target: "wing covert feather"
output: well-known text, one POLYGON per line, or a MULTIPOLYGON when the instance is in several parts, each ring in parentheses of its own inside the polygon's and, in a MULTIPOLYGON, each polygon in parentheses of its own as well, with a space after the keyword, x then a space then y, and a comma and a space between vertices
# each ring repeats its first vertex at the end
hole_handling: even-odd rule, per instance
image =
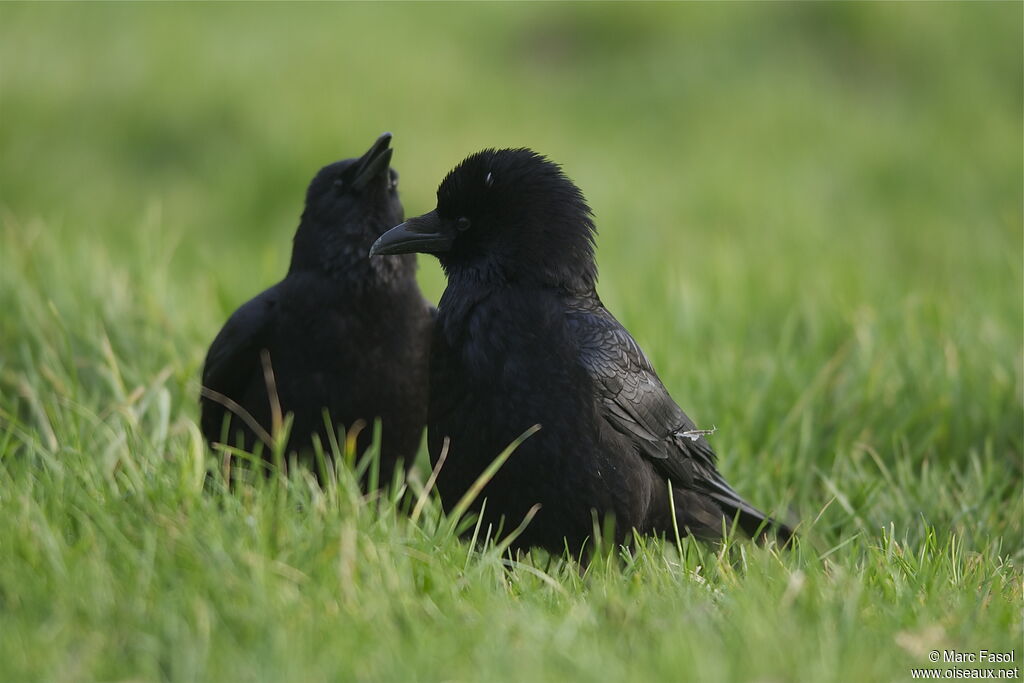
POLYGON ((203 386, 226 395, 236 395, 240 393, 239 383, 248 381, 252 375, 254 363, 260 348, 267 343, 268 332, 272 326, 276 309, 276 297, 266 292, 243 305, 229 318, 211 345, 204 364, 202 380, 203 386))
POLYGON ((573 299, 568 307, 568 322, 578 347, 579 360, 590 376, 604 417, 615 430, 632 438, 642 453, 651 459, 670 476, 689 482, 696 478, 718 478, 714 468, 714 452, 703 436, 694 441, 679 434, 697 427, 673 400, 642 350, 625 328, 595 299, 573 299))

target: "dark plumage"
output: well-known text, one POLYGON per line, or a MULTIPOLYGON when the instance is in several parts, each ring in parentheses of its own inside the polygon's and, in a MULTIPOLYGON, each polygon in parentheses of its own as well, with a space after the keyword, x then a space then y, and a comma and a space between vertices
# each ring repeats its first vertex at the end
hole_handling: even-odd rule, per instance
POLYGON ((436 484, 445 506, 450 509, 500 451, 535 423, 542 429, 520 445, 483 491, 485 523, 496 524, 503 515, 506 529, 517 526, 536 502, 543 506, 515 545, 580 552, 600 519, 614 517, 617 541, 626 540, 633 528, 642 533, 673 534, 673 509, 681 533, 718 539, 735 518, 746 534, 758 535, 771 526, 783 541, 792 531, 751 506, 727 485, 716 468, 714 451, 701 434, 687 434, 696 426, 673 401, 634 339, 603 306, 595 291, 594 224, 582 194, 557 165, 529 150, 486 150, 467 158, 440 183, 436 210, 391 229, 376 242, 370 254, 392 254, 414 251, 436 254, 449 279, 440 303, 431 349, 428 436, 431 457, 436 463, 447 436, 451 444, 436 484))
POLYGON ((201 426, 207 441, 238 445, 250 452, 273 431, 273 409, 260 353, 267 351, 282 413, 295 415, 287 449, 309 460, 313 435, 318 435, 328 454, 331 443, 323 415, 326 409, 334 426, 363 426, 355 445, 359 454, 370 444, 375 417, 382 420, 380 483, 388 483, 399 459, 409 465, 418 449, 425 421, 428 353, 432 310, 420 293, 414 275, 416 267, 414 254, 369 260, 366 252, 384 230, 402 220, 403 211, 397 192, 397 173, 390 168, 390 134, 383 134, 362 158, 340 161, 322 168, 309 185, 304 212, 294 239, 291 264, 286 277, 239 308, 229 319, 208 350, 202 378, 201 426))

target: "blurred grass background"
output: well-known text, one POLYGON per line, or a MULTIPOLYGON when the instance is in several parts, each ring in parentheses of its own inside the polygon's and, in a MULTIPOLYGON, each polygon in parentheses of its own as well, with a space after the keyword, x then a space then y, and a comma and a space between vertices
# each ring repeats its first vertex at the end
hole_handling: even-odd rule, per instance
MULTIPOLYGON (((1022 7, 1021 3, 669 4, 475 4, 45 5, 4 3, 0 9, 0 520, 0 677, 11 680, 441 678, 696 677, 702 680, 901 680, 932 645, 980 649, 1021 643, 1024 234, 1022 7), (504 570, 497 555, 476 557, 450 535, 422 530, 355 498, 322 511, 308 490, 289 508, 264 490, 241 502, 199 496, 196 472, 206 465, 195 432, 197 377, 206 347, 231 310, 284 274, 306 184, 320 165, 362 153, 383 130, 391 130, 407 215, 429 211, 439 179, 462 157, 485 146, 529 146, 562 163, 596 210, 602 298, 644 347, 680 404, 702 425, 714 425, 724 474, 750 500, 805 520, 807 552, 732 561, 653 543, 623 568, 613 564, 580 578, 568 564, 504 570), (351 540, 367 576, 343 562, 351 540)), ((445 284, 434 261, 421 257, 421 285, 435 301, 445 284)))

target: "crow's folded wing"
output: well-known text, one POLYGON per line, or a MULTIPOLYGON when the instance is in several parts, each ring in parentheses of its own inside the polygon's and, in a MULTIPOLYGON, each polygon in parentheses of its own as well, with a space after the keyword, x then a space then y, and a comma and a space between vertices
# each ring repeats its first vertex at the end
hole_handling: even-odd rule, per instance
POLYGON ((228 320, 215 338, 208 351, 204 365, 202 377, 203 392, 201 398, 203 429, 215 432, 220 429, 224 407, 221 399, 211 396, 209 391, 230 399, 239 400, 253 380, 262 377, 258 351, 267 346, 277 311, 277 298, 270 289, 240 307, 228 320))
POLYGON ((700 435, 687 436, 682 433, 697 429, 692 420, 682 411, 669 394, 641 349, 629 333, 596 299, 573 299, 568 306, 568 325, 578 346, 579 362, 589 374, 603 417, 614 429, 630 438, 641 453, 652 460, 657 469, 679 486, 699 489, 723 503, 757 515, 762 514, 747 503, 725 483, 715 466, 715 455, 709 443, 700 435))
MULTIPOLYGON (((569 308, 569 325, 578 348, 579 361, 589 374, 604 417, 616 430, 630 437, 645 455, 657 460, 669 460, 696 457, 713 466, 714 455, 708 443, 700 436, 680 454, 676 436, 682 432, 696 429, 692 420, 684 413, 670 396, 643 352, 633 338, 599 302, 584 301, 569 308)), ((670 461, 663 465, 673 470, 670 461)))

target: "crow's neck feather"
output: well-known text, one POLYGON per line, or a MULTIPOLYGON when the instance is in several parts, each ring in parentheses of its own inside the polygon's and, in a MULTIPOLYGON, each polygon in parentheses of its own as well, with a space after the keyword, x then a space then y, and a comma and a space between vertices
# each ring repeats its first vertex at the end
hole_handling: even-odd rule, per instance
POLYGON ((384 286, 390 283, 396 283, 407 277, 415 277, 415 255, 369 257, 368 253, 375 236, 368 231, 364 239, 353 240, 350 235, 339 233, 318 234, 309 226, 301 225, 294 237, 289 273, 306 272, 316 272, 325 277, 362 287, 371 286, 384 286))

